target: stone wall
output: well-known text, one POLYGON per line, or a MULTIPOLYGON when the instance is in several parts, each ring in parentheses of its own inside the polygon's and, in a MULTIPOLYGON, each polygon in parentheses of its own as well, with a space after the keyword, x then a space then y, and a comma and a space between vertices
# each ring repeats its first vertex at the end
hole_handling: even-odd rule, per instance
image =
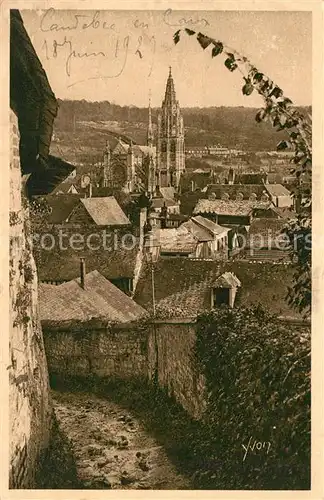
POLYGON ((202 414, 205 404, 205 381, 203 376, 199 371, 197 366, 193 358, 193 349, 196 338, 195 324, 192 321, 174 320, 156 322, 152 327, 150 334, 150 341, 148 344, 148 363, 149 375, 154 373, 155 366, 157 369, 157 378, 159 386, 165 388, 168 394, 174 398, 189 414, 195 418, 199 418, 202 414))
POLYGON ((100 321, 95 322, 90 321, 85 323, 43 324, 45 346, 50 375, 66 378, 73 376, 85 377, 95 375, 101 377, 129 378, 136 377, 147 377, 147 336, 145 331, 132 324, 112 326, 100 321))
POLYGON ((48 373, 42 334, 37 305, 37 272, 32 253, 27 201, 24 196, 19 157, 19 136, 17 116, 11 111, 10 119, 11 135, 10 170, 10 328, 9 347, 10 365, 8 369, 9 379, 9 443, 10 462, 9 467, 9 488, 33 488, 35 484, 35 475, 40 458, 48 445, 51 425, 52 409, 49 396, 48 373))
POLYGON ((89 377, 94 376, 126 379, 139 378, 154 380, 163 388, 195 418, 199 418, 204 407, 205 398, 204 379, 197 369, 192 358, 192 350, 195 340, 195 326, 192 322, 180 321, 162 321, 143 326, 132 323, 120 325, 109 325, 99 321, 92 321, 85 323, 43 323, 44 339, 50 374, 54 378, 68 379, 70 377, 89 377))

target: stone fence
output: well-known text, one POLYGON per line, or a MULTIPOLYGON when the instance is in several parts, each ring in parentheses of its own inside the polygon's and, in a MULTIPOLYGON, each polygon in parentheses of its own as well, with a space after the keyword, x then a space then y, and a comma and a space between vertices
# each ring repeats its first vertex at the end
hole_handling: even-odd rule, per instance
POLYGON ((205 403, 205 388, 204 377, 199 371, 192 354, 192 350, 195 342, 195 322, 189 318, 184 320, 169 320, 157 321, 143 325, 137 323, 119 324, 110 324, 103 320, 93 320, 86 322, 63 322, 59 323, 47 322, 42 323, 47 358, 50 375, 59 378, 67 379, 76 376, 85 378, 95 376, 105 378, 118 378, 126 380, 134 377, 157 382, 160 387, 165 389, 192 417, 197 418, 201 416, 205 403))

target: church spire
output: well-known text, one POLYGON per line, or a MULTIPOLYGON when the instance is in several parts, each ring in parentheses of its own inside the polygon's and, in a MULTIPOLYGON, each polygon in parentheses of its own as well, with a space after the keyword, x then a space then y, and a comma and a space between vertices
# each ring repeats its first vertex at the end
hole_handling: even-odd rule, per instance
POLYGON ((169 66, 169 73, 167 81, 165 94, 165 98, 164 100, 165 104, 171 104, 175 103, 176 99, 175 89, 174 87, 174 83, 172 75, 171 66, 169 66))
POLYGON ((152 120, 151 109, 151 91, 149 94, 148 119, 148 123, 147 136, 147 145, 151 147, 153 146, 153 139, 154 141, 153 132, 152 120))

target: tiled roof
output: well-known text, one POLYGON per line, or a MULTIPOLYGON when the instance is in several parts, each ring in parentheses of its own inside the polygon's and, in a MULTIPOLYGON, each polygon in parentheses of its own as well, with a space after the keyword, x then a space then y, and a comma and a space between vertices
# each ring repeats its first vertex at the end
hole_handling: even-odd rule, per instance
POLYGON ((241 283, 239 279, 233 273, 229 272, 225 272, 218 278, 216 280, 213 284, 213 287, 218 288, 231 288, 240 287, 241 283))
POLYGON ((213 193, 214 193, 217 199, 221 199, 225 193, 229 195, 229 198, 235 200, 237 195, 240 193, 243 195, 243 199, 248 200, 252 194, 255 194, 257 199, 260 199, 262 195, 265 191, 265 186, 260 183, 258 184, 209 184, 207 188, 207 197, 213 193))
POLYGON ((73 210, 79 202, 81 195, 71 194, 64 195, 66 194, 52 195, 52 194, 40 199, 44 199, 49 207, 50 207, 51 211, 46 217, 47 223, 52 224, 60 224, 66 221, 73 210))
POLYGON ((198 242, 212 241, 216 235, 227 233, 230 230, 221 226, 201 216, 197 216, 190 219, 190 220, 181 225, 179 229, 184 227, 188 231, 195 237, 198 242))
MULTIPOLYGON (((165 299, 165 303, 172 307, 177 305, 176 301, 179 297, 178 309, 185 305, 187 299, 195 305, 207 300, 206 306, 210 307, 208 287, 212 285, 220 275, 226 272, 234 273, 241 283, 236 300, 236 304, 248 307, 260 304, 275 314, 299 317, 299 314, 290 308, 285 299, 288 291, 288 287, 292 286, 294 269, 290 265, 267 262, 253 262, 246 260, 222 261, 212 261, 183 258, 175 258, 171 259, 160 259, 155 268, 155 295, 157 303, 165 299), (184 302, 180 301, 180 297, 183 297, 184 302)), ((143 266, 140 278, 136 289, 135 300, 144 307, 149 307, 152 299, 150 285, 151 275, 150 270, 147 266, 143 266)))
MULTIPOLYGON (((55 246, 51 249, 38 246, 35 245, 35 257, 40 281, 67 281, 78 277, 80 270, 80 256, 85 258, 87 271, 98 270, 106 279, 127 278, 134 278, 136 265, 136 261, 139 250, 138 240, 132 249, 130 244, 128 249, 122 247, 121 242, 122 235, 117 238, 117 246, 114 245, 115 230, 108 233, 105 229, 107 240, 107 247, 98 243, 102 240, 94 240, 94 244, 99 246, 98 250, 90 248, 86 244, 78 246, 73 246, 68 244, 70 234, 82 233, 85 242, 89 235, 93 234, 93 229, 83 232, 80 227, 67 229, 63 231, 63 245, 59 245, 59 240, 58 235, 53 232, 52 228, 43 228, 44 233, 49 233, 54 235, 55 246)), ((101 237, 101 231, 97 235, 101 237)))
POLYGON ((230 230, 206 218, 199 215, 194 217, 191 220, 198 224, 205 227, 207 229, 216 235, 226 233, 230 230))
POLYGON ((158 241, 161 248, 161 253, 190 253, 194 252, 197 245, 197 239, 189 232, 181 226, 178 228, 164 229, 160 229, 156 230, 155 235, 157 241, 158 241))
POLYGON ((291 193, 283 185, 279 184, 267 184, 266 187, 266 189, 270 195, 275 197, 284 196, 291 196, 291 193))
POLYGON ((97 197, 87 198, 82 198, 80 201, 84 206, 87 211, 96 224, 100 226, 115 226, 130 225, 130 221, 124 213, 114 197, 113 196, 101 198, 97 197))
POLYGON ((40 312, 41 320, 61 321, 68 320, 79 320, 84 321, 95 318, 104 318, 111 321, 118 322, 126 322, 134 320, 146 314, 145 310, 105 278, 97 271, 92 271, 85 276, 85 290, 80 285, 80 279, 76 279, 60 285, 55 285, 39 284, 39 294, 40 312))
POLYGON ((223 215, 248 216, 252 211, 255 205, 255 203, 249 201, 223 200, 216 200, 200 199, 194 209, 194 214, 207 213, 213 213, 223 215))

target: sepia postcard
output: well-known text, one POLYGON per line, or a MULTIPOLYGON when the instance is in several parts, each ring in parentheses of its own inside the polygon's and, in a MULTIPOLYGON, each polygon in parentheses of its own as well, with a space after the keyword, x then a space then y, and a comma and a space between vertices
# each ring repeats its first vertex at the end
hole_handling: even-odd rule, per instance
POLYGON ((66 498, 169 497, 323 498, 323 433, 322 298, 323 130, 323 14, 321 1, 295 2, 97 2, 1 2, 2 103, 1 265, 2 335, 2 499, 66 498))

